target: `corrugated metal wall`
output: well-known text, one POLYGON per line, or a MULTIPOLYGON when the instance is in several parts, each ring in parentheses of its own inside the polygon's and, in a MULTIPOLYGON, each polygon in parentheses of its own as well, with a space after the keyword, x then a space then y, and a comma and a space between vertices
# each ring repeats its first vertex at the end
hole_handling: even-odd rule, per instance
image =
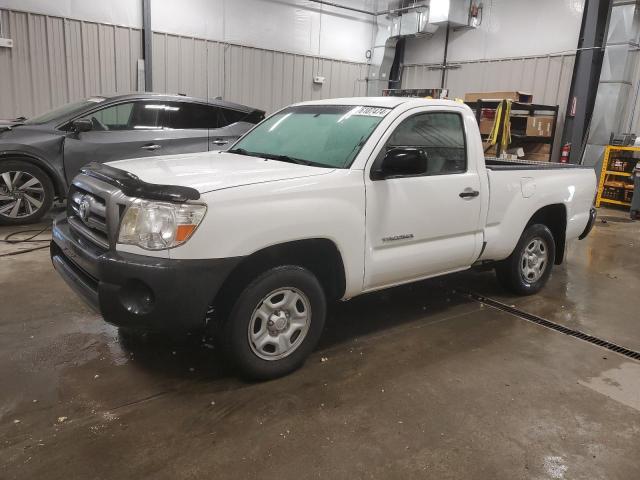
MULTIPOLYGON (((74 100, 101 93, 136 91, 137 87, 137 61, 142 55, 142 38, 140 29, 103 24, 8 10, 0 10, 4 34, 14 40, 14 48, 0 48, 0 118, 11 118, 19 115, 30 116, 74 100)), ((200 39, 153 32, 153 75, 155 91, 182 93, 204 97, 221 96, 226 99, 262 108, 269 112, 296 101, 344 96, 365 95, 366 65, 228 44, 200 39), (326 77, 324 85, 316 85, 311 81, 316 74, 326 77)))
POLYGON ((189 37, 153 32, 153 72, 154 90, 181 93, 204 97, 221 96, 228 100, 257 107, 270 112, 294 102, 306 100, 366 95, 366 65, 362 64, 241 46, 189 37), (315 85, 312 80, 317 75, 326 77, 325 84, 315 85))
POLYGON ((14 48, 0 48, 0 118, 14 117, 19 115, 30 116, 50 109, 64 103, 103 92, 123 92, 135 90, 137 74, 136 63, 141 54, 141 33, 139 29, 94 23, 51 16, 4 10, 0 10, 4 36, 14 39, 14 48))
MULTIPOLYGON (((463 98, 466 92, 507 91, 519 90, 533 93, 535 103, 559 105, 560 109, 554 149, 554 158, 558 158, 566 108, 573 71, 575 54, 531 57, 509 59, 459 62, 461 68, 448 70, 446 80, 446 87, 450 89, 450 96, 463 98)), ((441 80, 441 71, 429 69, 435 65, 406 65, 403 69, 402 84, 403 88, 428 88, 439 87, 441 80)))

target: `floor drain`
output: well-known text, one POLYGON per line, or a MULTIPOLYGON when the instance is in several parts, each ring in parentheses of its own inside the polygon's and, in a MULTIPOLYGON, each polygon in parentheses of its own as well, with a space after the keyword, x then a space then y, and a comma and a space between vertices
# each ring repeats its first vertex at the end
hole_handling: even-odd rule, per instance
POLYGON ((602 215, 604 216, 598 216, 599 221, 606 220, 607 222, 616 223, 631 223, 635 221, 630 218, 620 217, 602 215))
POLYGON ((608 341, 562 325, 523 311, 516 308, 472 292, 464 292, 472 299, 519 317, 530 322, 540 325, 559 332, 582 340, 636 360, 640 360, 640 352, 629 349, 608 341))

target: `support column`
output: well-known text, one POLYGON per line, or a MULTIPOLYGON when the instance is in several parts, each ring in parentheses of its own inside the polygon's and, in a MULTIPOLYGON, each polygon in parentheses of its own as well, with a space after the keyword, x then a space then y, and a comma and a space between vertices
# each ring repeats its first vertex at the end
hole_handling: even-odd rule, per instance
POLYGON ((143 16, 143 48, 144 70, 144 77, 145 91, 149 92, 153 91, 152 74, 152 41, 151 18, 151 0, 142 0, 143 16))
POLYGON ((605 52, 604 48, 610 14, 612 6, 612 0, 586 0, 585 2, 581 28, 568 103, 562 140, 562 145, 569 142, 572 146, 570 159, 571 163, 580 163, 586 143, 590 124, 593 112, 605 52), (569 114, 575 109, 575 117, 569 114))

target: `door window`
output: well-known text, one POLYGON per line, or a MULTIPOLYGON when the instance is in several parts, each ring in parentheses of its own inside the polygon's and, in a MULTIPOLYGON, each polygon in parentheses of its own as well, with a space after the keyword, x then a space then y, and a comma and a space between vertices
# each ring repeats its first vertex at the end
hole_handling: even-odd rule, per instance
POLYGON ((203 104, 183 102, 168 102, 166 110, 165 128, 176 129, 213 129, 218 128, 219 124, 218 117, 218 108, 213 106, 203 104))
POLYGON ((221 127, 229 125, 238 122, 242 121, 246 121, 252 123, 258 123, 257 118, 248 118, 248 113, 226 108, 220 108, 221 114, 221 127))
POLYGON ((116 131, 139 130, 157 129, 162 128, 162 114, 164 110, 164 105, 150 102, 128 102, 109 106, 91 113, 82 118, 91 120, 93 127, 93 131, 116 131))
POLYGON ((130 130, 131 121, 134 103, 130 102, 110 106, 96 111, 84 117, 86 119, 90 119, 93 125, 93 130, 100 131, 123 130, 130 130))
POLYGON ((463 173, 467 171, 467 164, 465 140, 465 133, 463 127, 462 118, 458 113, 444 112, 429 112, 415 115, 404 120, 396 129, 389 138, 386 144, 386 150, 396 147, 410 147, 422 149, 427 157, 427 168, 426 175, 437 175, 463 173))

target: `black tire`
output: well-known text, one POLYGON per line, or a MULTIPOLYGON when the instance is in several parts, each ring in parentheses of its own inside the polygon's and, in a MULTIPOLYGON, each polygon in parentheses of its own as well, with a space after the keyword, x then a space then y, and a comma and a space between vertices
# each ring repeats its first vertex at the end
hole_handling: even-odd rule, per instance
POLYGON ((555 259, 556 246, 554 238, 550 230, 545 225, 539 224, 535 224, 526 228, 514 250, 510 256, 498 264, 495 269, 498 280, 501 285, 510 292, 520 295, 531 295, 540 291, 547 282, 551 274, 555 259), (543 265, 538 269, 542 271, 540 276, 531 273, 529 278, 524 272, 527 261, 523 256, 526 250, 536 239, 541 240, 546 254, 546 259, 543 265))
MULTIPOLYGON (((31 190, 32 198, 41 204, 34 209, 32 204, 24 198, 20 199, 19 210, 18 216, 12 217, 9 211, 5 213, 0 213, 0 225, 23 225, 37 222, 51 209, 55 194, 53 183, 49 176, 40 168, 28 162, 20 160, 9 160, 5 161, 0 161, 0 194, 8 195, 8 186, 2 174, 6 174, 15 176, 15 172, 24 172, 22 179, 26 174, 35 179, 40 183, 42 189, 37 192, 31 190)), ((11 205, 11 200, 0 200, 0 210, 4 207, 11 205)))
POLYGON ((218 344, 227 359, 231 361, 245 377, 258 380, 267 380, 283 376, 299 368, 318 343, 324 327, 326 312, 326 299, 324 291, 314 274, 308 270, 298 266, 288 265, 273 268, 263 273, 242 290, 231 308, 229 314, 222 324, 220 335, 215 335, 218 344), (263 304, 263 299, 279 289, 292 289, 302 294, 309 305, 309 324, 303 337, 295 349, 282 358, 268 360, 260 357, 249 338, 250 326, 255 327, 253 315, 257 308, 263 304))

